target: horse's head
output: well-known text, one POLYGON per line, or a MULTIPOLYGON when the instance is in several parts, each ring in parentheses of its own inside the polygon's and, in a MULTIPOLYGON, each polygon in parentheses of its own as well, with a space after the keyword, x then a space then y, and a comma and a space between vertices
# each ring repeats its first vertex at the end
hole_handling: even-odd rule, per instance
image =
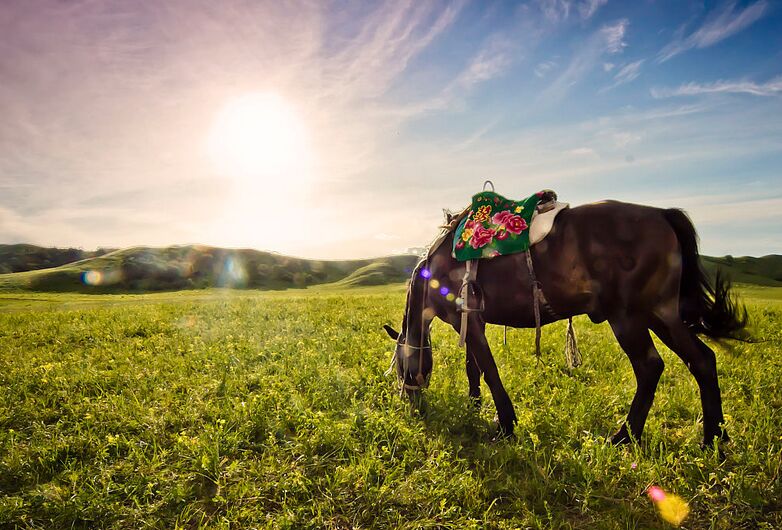
POLYGON ((428 386, 433 366, 431 344, 427 336, 419 340, 408 339, 405 333, 399 333, 389 326, 384 324, 384 328, 388 334, 396 343, 393 362, 396 366, 397 375, 402 392, 406 392, 409 397, 416 397, 422 389, 428 386))

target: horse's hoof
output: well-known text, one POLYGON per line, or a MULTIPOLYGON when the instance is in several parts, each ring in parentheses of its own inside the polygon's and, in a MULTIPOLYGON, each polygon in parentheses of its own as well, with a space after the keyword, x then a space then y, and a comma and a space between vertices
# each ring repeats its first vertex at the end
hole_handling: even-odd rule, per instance
POLYGON ((626 445, 631 443, 632 439, 625 426, 621 426, 623 427, 618 431, 611 437, 610 442, 613 445, 626 445))
POLYGON ((514 441, 517 439, 516 435, 512 432, 507 432, 501 429, 490 439, 490 443, 494 444, 506 441, 514 441))

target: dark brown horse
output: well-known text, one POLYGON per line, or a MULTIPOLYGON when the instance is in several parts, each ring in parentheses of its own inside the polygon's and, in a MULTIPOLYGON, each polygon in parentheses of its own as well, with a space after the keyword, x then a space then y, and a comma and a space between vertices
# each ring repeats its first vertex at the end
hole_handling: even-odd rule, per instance
MULTIPOLYGON (((640 439, 664 364, 654 346, 650 329, 683 360, 699 385, 703 412, 704 444, 712 445, 714 437, 726 440, 714 352, 696 336, 731 337, 746 325, 746 314, 732 302, 729 285, 718 276, 713 288, 700 266, 695 229, 685 213, 677 209, 661 209, 612 201, 608 201, 562 210, 547 238, 530 249, 535 273, 551 309, 562 319, 585 313, 596 324, 607 320, 622 349, 630 359, 638 385, 626 422, 611 439, 616 444, 640 439)), ((484 311, 468 313, 466 367, 470 397, 479 401, 481 373, 491 392, 499 418, 499 435, 512 435, 517 416, 500 377, 484 333, 486 323, 522 328, 535 327, 531 278, 524 253, 481 260, 477 275, 484 311)), ((434 296, 432 286, 458 293, 466 266, 451 256, 452 233, 413 270, 401 332, 385 327, 397 344, 395 354, 398 377, 409 394, 414 395, 427 384, 433 367, 429 328, 435 316, 460 331, 462 315, 452 297, 434 296)), ((542 310, 542 324, 556 321, 555 317, 542 310)))

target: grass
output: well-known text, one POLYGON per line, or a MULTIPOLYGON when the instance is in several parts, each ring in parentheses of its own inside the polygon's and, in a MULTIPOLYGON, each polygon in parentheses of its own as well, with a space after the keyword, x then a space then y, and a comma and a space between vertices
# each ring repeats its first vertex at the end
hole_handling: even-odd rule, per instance
POLYGON ((397 327, 403 312, 404 288, 393 286, 349 290, 313 289, 279 292, 208 290, 144 295, 0 294, 0 526, 27 528, 377 528, 664 528, 643 490, 654 483, 687 499, 692 511, 685 528, 778 528, 782 523, 782 384, 780 377, 782 289, 744 289, 759 344, 716 345, 730 443, 724 461, 713 451, 700 451, 700 406, 696 384, 680 361, 660 345, 666 367, 643 439, 639 445, 615 448, 603 441, 624 419, 635 387, 631 368, 606 326, 575 319, 585 365, 571 372, 563 365, 564 324, 545 327, 541 363, 533 357, 533 330, 510 330, 508 347, 502 347, 502 329, 490 326, 489 336, 502 377, 519 415, 517 440, 490 444, 494 409, 485 386, 483 407, 475 412, 468 404, 462 352, 454 332, 441 323, 434 326, 435 369, 423 413, 413 413, 399 397, 394 380, 383 377, 392 345, 380 326, 388 321, 397 327))

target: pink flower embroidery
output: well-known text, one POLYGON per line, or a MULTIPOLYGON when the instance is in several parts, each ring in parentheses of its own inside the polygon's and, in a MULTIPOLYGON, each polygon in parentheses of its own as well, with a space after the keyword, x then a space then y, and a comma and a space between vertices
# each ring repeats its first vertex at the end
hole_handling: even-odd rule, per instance
POLYGON ((513 216, 509 218, 505 226, 508 231, 515 234, 518 234, 527 229, 528 226, 525 220, 521 217, 517 215, 513 215, 513 216))
POLYGON ((495 214, 492 218, 492 222, 497 225, 498 233, 498 239, 503 239, 508 236, 506 233, 504 237, 499 237, 499 233, 507 231, 511 233, 518 234, 527 228, 527 224, 525 220, 518 215, 514 215, 509 211, 505 210, 495 214))
POLYGON ((492 223, 497 225, 502 226, 506 225, 508 218, 514 216, 508 210, 504 210, 494 214, 492 217, 492 223))
POLYGON ((456 249, 462 249, 464 246, 464 241, 463 241, 460 239, 456 244, 456 249))
POLYGON ((491 242, 495 234, 495 229, 488 229, 479 224, 478 224, 475 229, 470 243, 473 248, 476 249, 480 248, 491 242))
POLYGON ((503 229, 496 231, 495 238, 498 240, 503 240, 507 239, 508 235, 508 231, 504 229, 503 229))

